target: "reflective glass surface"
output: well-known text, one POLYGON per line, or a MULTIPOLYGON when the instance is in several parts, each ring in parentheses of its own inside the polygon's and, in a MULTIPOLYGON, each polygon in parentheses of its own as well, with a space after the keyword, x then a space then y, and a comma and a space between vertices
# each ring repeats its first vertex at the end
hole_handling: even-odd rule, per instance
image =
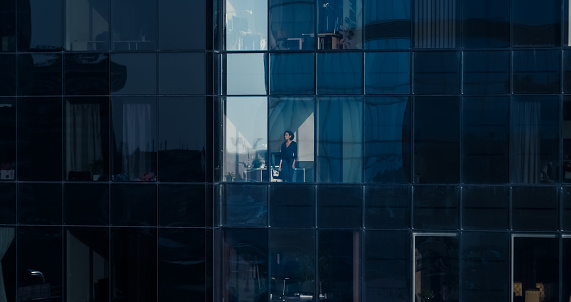
POLYGON ((454 48, 461 45, 461 6, 456 0, 413 0, 414 17, 413 22, 414 47, 419 48, 454 48))
POLYGON ((65 49, 69 51, 94 51, 105 52, 109 50, 110 34, 109 29, 110 21, 110 14, 109 1, 103 0, 78 1, 66 0, 66 16, 65 20, 66 24, 65 49))
POLYGON ((370 185, 365 187, 365 209, 364 224, 367 229, 397 229, 410 227, 410 219, 411 197, 410 188, 407 186, 372 186, 370 185))
POLYGON ((0 183, 0 192, 2 192, 2 196, 0 198, 0 224, 16 224, 16 183, 0 183))
POLYGON ((321 228, 358 228, 362 226, 363 191, 361 186, 321 185, 317 187, 317 226, 321 228))
POLYGON ((17 121, 18 133, 18 174, 17 176, 19 180, 42 180, 57 181, 62 179, 62 106, 60 98, 18 98, 18 105, 17 121), (41 146, 41 152, 38 152, 38 146, 41 146))
POLYGON ((362 20, 362 7, 363 5, 361 0, 318 0, 318 49, 336 50, 349 49, 362 49, 362 44, 363 29, 362 20))
POLYGON ((569 187, 563 187, 562 189, 562 193, 560 194, 563 194, 561 201, 561 209, 562 213, 561 214, 562 218, 561 229, 566 231, 571 230, 571 188, 569 187))
POLYGON ((510 182, 515 183, 552 183, 558 181, 559 143, 559 129, 558 125, 559 113, 559 99, 555 96, 517 96, 512 98, 510 105, 510 182))
POLYGON ((557 230, 559 227, 559 207, 558 192, 557 188, 551 187, 512 187, 512 219, 513 229, 518 230, 557 230))
POLYGON ((157 2, 153 0, 119 0, 111 2, 111 39, 112 45, 111 49, 121 51, 138 51, 153 50, 157 49, 157 2))
MULTIPOLYGON (((561 266, 562 276, 562 297, 571 297, 571 259, 568 257, 563 257, 561 266)), ((564 237, 562 243, 563 255, 569 255, 571 252, 571 237, 564 237)))
POLYGON ((21 184, 18 184, 17 203, 18 223, 24 224, 43 225, 62 225, 62 184, 24 183, 21 184))
MULTIPOLYGON (((463 46, 471 48, 488 48, 486 47, 501 48, 510 46, 510 19, 509 0, 464 0, 462 8, 463 10, 463 46)), ((520 5, 518 2, 516 5, 520 5)))
POLYGON ((317 53, 317 94, 361 94, 363 91, 363 57, 362 53, 352 52, 348 53, 317 53))
POLYGON ((560 93, 560 88, 561 56, 559 50, 535 50, 533 51, 514 51, 513 56, 513 89, 514 93, 560 93))
POLYGON ((268 29, 267 16, 268 4, 267 0, 226 0, 226 22, 225 26, 226 32, 226 50, 263 50, 267 49, 267 27, 268 29))
POLYGON ((438 51, 434 52, 414 52, 414 59, 413 89, 415 94, 458 94, 460 91, 460 58, 458 52, 443 52, 438 51))
POLYGON ((365 182, 370 183, 402 183, 410 181, 410 175, 411 167, 410 163, 411 157, 411 146, 410 142, 411 132, 410 118, 411 110, 409 97, 365 97, 364 118, 364 135, 365 139, 364 150, 364 164, 365 182))
POLYGON ((364 14, 364 44, 366 49, 406 49, 410 48, 411 42, 411 1, 391 0, 389 1, 365 1, 363 10, 364 14))
MULTIPOLYGON (((297 157, 295 160, 295 168, 292 172, 291 179, 285 180, 283 177, 275 176, 273 172, 269 177, 272 182, 282 181, 295 182, 312 182, 315 168, 314 149, 315 122, 314 105, 314 99, 310 97, 287 97, 275 98, 270 98, 269 132, 270 144, 270 165, 273 171, 279 170, 284 140, 285 131, 291 131, 294 136, 292 140, 296 142, 297 148, 297 157)), ((282 170, 285 170, 285 160, 282 166, 282 170)))
POLYGON ((568 96, 563 96, 563 122, 561 130, 562 132, 563 156, 562 160, 563 160, 561 169, 562 171, 562 182, 567 183, 571 182, 571 98, 568 96))
POLYGON ((205 94, 205 66, 206 68, 204 53, 161 53, 159 56, 159 94, 205 94))
POLYGON ((157 161, 157 118, 156 99, 152 97, 113 97, 111 101, 112 129, 111 133, 112 137, 111 141, 112 147, 112 181, 156 181, 157 161))
POLYGON ((0 52, 14 51, 16 47, 16 0, 10 0, 4 1, 0 4, 0 28, 2 28, 1 33, 2 38, 0 40, 0 52))
POLYGON ((413 225, 415 229, 457 229, 459 222, 458 212, 459 210, 459 188, 452 186, 415 186, 413 189, 413 225))
POLYGON ((316 207, 315 200, 315 190, 313 185, 276 185, 270 185, 269 191, 270 197, 270 226, 275 227, 315 227, 315 211, 316 207))
MULTIPOLYGON (((0 77, 3 79, 0 83, 0 96, 12 96, 16 95, 16 77, 14 77, 16 70, 16 55, 12 54, 0 54, 0 77)), ((0 11, 1 14, 1 8, 0 11)))
POLYGON ((0 133, 0 180, 15 180, 16 159, 17 131, 16 124, 16 98, 0 98, 0 119, 3 125, 3 129, 0 133))
POLYGON ((66 183, 63 187, 64 192, 63 205, 64 224, 73 225, 101 225, 105 226, 109 224, 109 184, 104 184, 66 183))
POLYGON ((207 149, 205 128, 207 119, 206 102, 203 97, 161 97, 159 100, 159 114, 158 118, 159 134, 159 150, 158 154, 159 168, 159 181, 190 181, 201 182, 205 180, 206 160, 206 153, 211 149, 207 149))
POLYGON ((2 257, 0 264, 0 275, 2 279, 2 288, 0 291, 1 298, 5 301, 16 301, 17 286, 16 284, 17 280, 16 259, 16 231, 14 227, 0 227, 0 238, 2 238, 2 243, 0 246, 0 250, 2 257))
POLYGON ((313 50, 315 45, 315 1, 279 0, 269 0, 268 4, 269 10, 269 50, 313 50))
POLYGON ((69 181, 109 181, 109 99, 106 97, 86 97, 84 98, 69 98, 65 99, 64 110, 64 133, 65 165, 64 178, 69 181))
POLYGON ((62 54, 20 54, 18 57, 18 93, 20 96, 35 95, 62 95, 62 54))
POLYGON ((509 93, 510 89, 509 67, 510 63, 509 52, 491 51, 481 51, 477 52, 471 51, 465 51, 463 54, 463 93, 469 95, 494 94, 502 94, 509 93))
POLYGON ((110 68, 112 77, 111 90, 111 94, 152 94, 156 93, 157 82, 156 78, 157 74, 156 54, 138 53, 118 53, 110 55, 110 68))
POLYGON ((377 53, 365 53, 365 94, 406 94, 410 93, 410 53, 406 52, 381 52, 377 53))
POLYGON ((538 297, 543 293, 543 301, 550 302, 554 302, 559 301, 559 266, 558 255, 559 249, 558 238, 542 238, 538 236, 522 237, 517 237, 513 238, 513 265, 512 269, 513 283, 512 301, 519 302, 525 301, 525 297, 538 297))
POLYGON ((512 36, 512 45, 518 47, 540 47, 559 46, 561 41, 561 2, 556 0, 550 0, 539 2, 531 0, 525 0, 521 1, 512 1, 511 10, 512 36))
MULTIPOLYGON (((206 188, 204 185, 174 184, 160 184, 158 190, 158 217, 160 226, 179 227, 204 227, 207 213, 206 208, 206 188)), ((207 206, 212 206, 210 201, 207 206)))
POLYGON ((306 53, 270 53, 270 94, 313 94, 315 90, 314 54, 306 53))
POLYGON ((355 301, 354 298, 358 293, 359 289, 357 285, 360 277, 359 273, 361 269, 361 256, 359 252, 361 245, 361 235, 359 231, 341 230, 318 230, 318 276, 320 283, 318 295, 321 297, 332 297, 327 299, 335 302, 348 301, 355 301))
POLYGON ((268 206, 267 191, 267 186, 265 185, 226 184, 222 189, 221 217, 223 226, 234 227, 258 227, 267 226, 267 212, 268 206))
POLYGON ((460 100, 456 97, 415 97, 414 129, 414 183, 456 183, 459 179, 459 116, 460 100))
POLYGON ((153 184, 112 184, 110 188, 110 196, 111 200, 110 204, 111 224, 115 226, 157 226, 157 186, 153 184))
POLYGON ((161 50, 171 50, 192 49, 203 50, 206 46, 207 30, 196 30, 205 28, 208 19, 207 0, 192 1, 162 0, 158 1, 159 21, 159 36, 160 34, 159 45, 161 50))
POLYGON ((267 92, 267 77, 266 73, 267 55, 262 53, 250 53, 246 54, 227 54, 225 57, 225 75, 226 84, 223 88, 226 95, 265 95, 267 92))
POLYGON ((563 62, 562 66, 563 70, 563 85, 562 89, 564 94, 565 93, 567 94, 571 93, 571 51, 567 50, 563 50, 563 62))
POLYGON ((505 230, 509 228, 509 200, 510 196, 509 188, 505 187, 480 187, 464 186, 462 189, 462 223, 464 229, 485 229, 492 230, 501 229, 505 230))
POLYGON ((509 180, 509 105, 509 99, 504 97, 465 97, 463 100, 463 108, 462 149, 463 160, 462 179, 464 183, 507 183, 509 180))
POLYGON ((62 45, 63 39, 62 35, 63 31, 63 15, 62 4, 63 0, 54 0, 50 1, 38 0, 17 0, 17 31, 18 51, 25 51, 31 50, 36 51, 58 51, 62 49, 62 45))

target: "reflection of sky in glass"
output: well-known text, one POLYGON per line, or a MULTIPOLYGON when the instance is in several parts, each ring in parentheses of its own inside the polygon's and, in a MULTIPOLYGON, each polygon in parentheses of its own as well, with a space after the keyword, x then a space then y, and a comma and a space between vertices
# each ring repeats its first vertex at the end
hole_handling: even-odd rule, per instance
POLYGON ((255 53, 251 54, 227 54, 227 95, 266 95, 266 84, 265 67, 264 54, 260 53, 255 53))
POLYGON ((263 50, 267 49, 267 0, 226 0, 226 50, 263 50))
POLYGON ((226 104, 226 142, 228 151, 236 152, 237 149, 239 152, 251 150, 265 150, 267 147, 267 102, 265 97, 256 97, 252 98, 244 97, 237 97, 233 98, 228 98, 226 104))

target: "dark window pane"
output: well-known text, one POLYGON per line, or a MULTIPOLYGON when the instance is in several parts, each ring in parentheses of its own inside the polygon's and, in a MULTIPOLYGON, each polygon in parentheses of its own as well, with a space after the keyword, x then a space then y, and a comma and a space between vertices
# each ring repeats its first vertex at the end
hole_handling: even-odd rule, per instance
POLYGON ((64 186, 64 223, 70 225, 109 225, 109 184, 74 184, 66 183, 64 186))
MULTIPOLYGON (((268 26, 267 24, 268 0, 226 0, 226 11, 224 32, 226 37, 226 50, 267 50, 267 34, 268 26)), ((276 43, 275 38, 270 41, 276 43)))
POLYGON ((112 99, 112 137, 111 142, 113 150, 112 157, 112 181, 155 181, 157 168, 157 125, 156 99, 153 97, 116 97, 112 99))
POLYGON ((18 104, 18 180, 51 180, 56 181, 62 179, 62 108, 61 99, 45 98, 39 99, 19 98, 18 104))
POLYGON ((539 2, 531 0, 526 0, 522 1, 512 1, 511 11, 512 37, 513 46, 520 47, 538 47, 559 46, 561 37, 561 12, 562 6, 560 1, 556 0, 548 0, 539 2))
POLYGON ((571 93, 571 51, 569 50, 564 50, 563 53, 563 62, 562 66, 563 70, 563 85, 562 89, 564 93, 568 94, 571 93))
POLYGON ((62 95, 62 54, 20 54, 18 57, 18 93, 20 96, 25 95, 62 95))
MULTIPOLYGON (((158 207, 159 217, 159 226, 182 227, 205 227, 206 205, 206 190, 204 185, 198 185, 174 184, 170 185, 162 184, 159 187, 158 207)), ((211 201, 207 205, 212 206, 211 201)))
POLYGON ((414 142, 415 146, 414 155, 414 183, 458 183, 459 175, 459 99, 455 97, 415 97, 415 104, 414 131, 414 142))
POLYGON ((205 231, 202 229, 159 229, 158 248, 158 301, 205 301, 206 282, 205 278, 206 266, 205 243, 205 231))
POLYGON ((222 260, 223 281, 220 296, 227 297, 228 301, 266 301, 268 298, 268 234, 266 229, 226 229, 223 236, 225 251, 222 260))
POLYGON ((561 127, 562 134, 563 154, 563 164, 561 168, 563 177, 562 182, 567 183, 571 182, 571 97, 567 96, 563 96, 563 123, 561 127))
POLYGON ((91 0, 87 3, 80 1, 66 1, 66 31, 65 48, 69 51, 92 51, 105 52, 109 51, 109 45, 110 37, 109 30, 110 16, 109 1, 105 0, 91 0))
POLYGON ((562 222, 561 229, 567 231, 571 230, 571 187, 563 187, 563 189, 562 194, 563 194, 561 202, 562 203, 561 207, 562 213, 562 222))
POLYGON ((461 300, 468 302, 491 301, 508 301, 510 293, 509 280, 508 276, 510 264, 508 259, 510 258, 509 251, 509 238, 507 233, 463 232, 461 257, 462 265, 462 295, 461 300))
POLYGON ((0 180, 15 180, 16 158, 16 147, 17 143, 16 132, 16 98, 0 98, 0 121, 4 128, 0 132, 0 180))
POLYGON ((364 150, 364 160, 365 182, 370 183, 402 183, 410 181, 410 160, 411 155, 410 136, 411 129, 410 122, 410 105, 409 97, 379 97, 377 98, 369 97, 365 99, 364 120, 364 135, 365 139, 364 150))
POLYGON ((111 231, 110 249, 111 261, 110 269, 113 273, 111 276, 111 301, 129 301, 148 302, 157 301, 157 228, 113 228, 111 231))
POLYGON ((270 56, 270 94, 313 94, 315 89, 314 70, 314 55, 311 53, 272 53, 270 56))
MULTIPOLYGON (((315 140, 314 137, 315 133, 314 128, 315 119, 314 108, 314 99, 310 97, 282 97, 280 98, 270 98, 270 113, 269 117, 270 129, 270 146, 269 150, 270 154, 269 163, 273 170, 279 169, 280 164, 280 160, 282 160, 282 174, 286 169, 286 162, 288 167, 292 166, 291 160, 283 160, 281 158, 281 149, 284 142, 284 137, 285 131, 291 131, 294 137, 293 140, 297 145, 297 157, 295 161, 295 170, 288 170, 291 179, 284 180, 283 173, 280 181, 303 182, 312 182, 315 168, 314 149, 315 140)), ((279 181, 272 173, 270 176, 272 182, 279 181)))
POLYGON ((97 98, 93 97, 91 98, 69 98, 65 100, 65 131, 65 175, 65 179, 71 181, 109 181, 109 99, 106 97, 97 98))
POLYGON ((411 197, 409 187, 401 186, 366 186, 365 193, 365 227, 369 229, 389 229, 406 228, 410 227, 410 207, 411 197))
POLYGON ((559 246, 557 238, 519 237, 513 238, 513 266, 512 270, 513 282, 513 296, 512 301, 517 302, 525 301, 527 295, 529 301, 534 299, 547 302, 554 302, 559 301, 559 263, 558 258, 559 246), (540 289, 543 289, 543 300, 539 298, 541 292, 540 289))
POLYGON ((317 226, 323 228, 359 228, 362 224, 362 214, 363 194, 361 186, 343 186, 321 185, 317 187, 317 226))
POLYGON ((111 22, 112 42, 112 50, 135 51, 156 50, 157 46, 157 5, 155 0, 118 0, 111 2, 111 6, 112 18, 111 22))
POLYGON ((159 56, 159 93, 164 94, 205 94, 206 64, 206 59, 204 53, 161 53, 159 56))
POLYGON ((315 296, 316 281, 315 277, 315 241, 316 239, 314 230, 289 230, 271 229, 269 234, 270 238, 270 274, 271 278, 270 287, 270 294, 273 300, 279 300, 283 301, 294 300, 298 300, 303 297, 315 296))
POLYGON ((315 227, 315 195, 314 186, 306 185, 288 185, 274 184, 270 186, 270 225, 273 227, 315 227))
POLYGON ((0 183, 0 224, 16 224, 16 183, 0 183))
POLYGON ((416 52, 414 55, 414 81, 413 85, 415 94, 458 94, 460 91, 460 62, 458 52, 416 52))
POLYGON ((317 181, 327 183, 358 183, 362 182, 363 163, 362 158, 362 135, 363 131, 362 126, 362 98, 354 97, 332 97, 330 98, 320 98, 318 105, 318 132, 317 181))
POLYGON ((571 255, 571 237, 565 237, 562 241, 563 248, 562 269, 561 268, 562 274, 562 282, 561 280, 562 288, 562 297, 571 297, 571 257, 568 256, 571 255))
POLYGON ((50 1, 38 0, 17 0, 17 14, 18 51, 34 50, 41 51, 57 51, 62 49, 63 18, 62 13, 63 11, 62 0, 54 0, 50 1))
POLYGON ((315 23, 315 1, 279 0, 269 0, 269 50, 313 50, 315 43, 314 33, 315 23))
POLYGON ((459 217, 459 190, 457 187, 445 186, 417 186, 413 188, 413 201, 414 205, 413 212, 413 226, 417 229, 458 229, 459 217))
POLYGON ((206 108, 206 103, 205 98, 163 97, 159 99, 159 177, 160 181, 187 181, 202 182, 205 180, 206 158, 206 154, 209 150, 206 149, 206 119, 207 115, 206 108))
POLYGON ((507 183, 509 174, 509 162, 508 158, 509 150, 508 141, 509 123, 509 99, 500 97, 491 97, 487 98, 464 98, 463 111, 463 130, 462 134, 463 152, 463 173, 462 177, 463 183, 507 183))
POLYGON ((232 53, 223 57, 225 70, 223 75, 225 78, 226 84, 223 88, 223 93, 229 95, 265 95, 267 92, 267 78, 266 73, 267 55, 263 53, 232 53))
POLYGON ((509 188, 505 187, 475 187, 465 186, 462 190, 462 220, 464 229, 500 229, 504 230, 509 228, 509 188))
POLYGON ((411 42, 411 1, 391 0, 389 1, 365 1, 365 7, 363 11, 365 15, 364 19, 365 49, 406 49, 410 48, 411 42))
POLYGON ((237 185, 228 184, 222 187, 223 193, 222 207, 221 212, 222 225, 230 227, 243 226, 267 226, 267 186, 263 185, 237 185))
POLYGON ((108 299, 109 295, 109 230, 105 228, 65 227, 64 232, 66 249, 65 258, 66 279, 65 280, 66 292, 64 301, 83 301, 88 298, 91 301, 95 301, 108 299))
POLYGON ((509 66, 510 60, 508 52, 477 52, 465 51, 463 61, 463 94, 496 94, 509 93, 510 89, 509 80, 509 66))
POLYGON ((517 96, 512 99, 510 106, 510 181, 514 183, 552 183, 558 181, 559 143, 559 98, 555 96, 517 96))
POLYGON ((414 0, 413 3, 414 28, 413 26, 414 38, 414 46, 417 48, 453 48, 461 46, 461 6, 459 2, 454 0, 414 0))
POLYGON ((553 187, 512 187, 512 215, 513 229, 518 230, 550 230, 555 231, 559 229, 559 196, 557 188, 553 187))
POLYGON ((201 50, 205 48, 206 44, 206 35, 208 31, 204 30, 207 19, 206 0, 194 1, 161 0, 159 3, 159 20, 160 50, 196 49, 201 50))
POLYGON ((537 50, 535 51, 515 51, 513 54, 513 87, 514 93, 560 93, 560 78, 561 66, 560 52, 556 50, 537 50))
POLYGON ((384 52, 380 53, 365 53, 365 90, 366 94, 406 94, 410 93, 410 54, 407 52, 384 52))
POLYGON ((39 301, 62 301, 62 298, 56 299, 54 297, 62 297, 64 290, 62 282, 63 278, 63 267, 62 258, 63 252, 62 231, 62 227, 39 227, 19 226, 17 233, 17 273, 18 301, 29 299, 28 301, 35 299, 39 301))
POLYGON ((9 0, 5 1, 2 1, 0 5, 0 35, 3 39, 0 39, 0 52, 15 51, 16 45, 16 0, 9 0))
POLYGON ((365 242, 364 261, 363 265, 365 278, 363 286, 365 289, 365 296, 363 301, 382 301, 405 302, 411 301, 410 294, 411 279, 410 276, 410 264, 411 260, 410 251, 410 239, 409 232, 405 231, 367 231, 365 234, 365 242))
POLYGON ((317 53, 317 94, 362 94, 363 90, 363 77, 362 73, 363 69, 362 53, 353 52, 349 53, 317 53))
MULTIPOLYGON (((16 70, 16 55, 12 54, 0 54, 0 77, 2 80, 0 83, 0 96, 12 96, 16 95, 16 76, 15 78, 16 70)), ((2 4, 0 4, 0 17, 2 13, 1 8, 2 4)), ((4 22, 0 20, 0 25, 1 26, 1 22, 4 22)), ((0 27, 0 34, 2 28, 0 27)), ((2 42, 0 39, 0 45, 2 42)))
POLYGON ((509 0, 463 0, 463 46, 471 48, 481 48, 494 47, 492 48, 508 47, 510 43, 509 0))
POLYGON ((157 226, 157 186, 153 184, 111 184, 111 210, 111 224, 118 226, 157 226))
POLYGON ((64 75, 64 94, 100 95, 109 94, 109 55, 105 54, 65 54, 64 75))
POLYGON ((362 0, 318 0, 318 49, 338 50, 343 49, 362 49, 362 37, 363 33, 362 26, 362 0))
POLYGON ((0 237, 2 241, 1 251, 3 256, 1 260, 3 285, 4 290, 3 301, 16 301, 17 285, 17 281, 16 264, 17 260, 16 247, 16 232, 14 227, 4 227, 0 229, 0 237))
POLYGON ((360 289, 354 285, 360 278, 361 262, 354 257, 358 257, 361 246, 360 242, 361 238, 359 231, 339 230, 320 230, 318 233, 318 261, 319 295, 327 296, 327 300, 334 302, 354 301, 353 299, 360 289))
POLYGON ((115 54, 111 54, 111 61, 110 65, 111 75, 113 80, 111 84, 111 94, 152 94, 156 93, 156 76, 157 72, 156 59, 156 54, 136 53, 125 54, 123 53, 119 53, 115 54))

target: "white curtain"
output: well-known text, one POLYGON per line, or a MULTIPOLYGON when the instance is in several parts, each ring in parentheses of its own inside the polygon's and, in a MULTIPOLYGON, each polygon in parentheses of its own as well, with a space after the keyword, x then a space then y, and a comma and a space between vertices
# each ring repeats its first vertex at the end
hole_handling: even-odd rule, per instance
POLYGON ((538 183, 540 174, 540 123, 541 105, 539 101, 535 100, 521 100, 513 102, 511 106, 510 157, 510 180, 514 183, 538 183))
POLYGON ((151 104, 123 104, 123 123, 122 136, 123 138, 122 151, 123 171, 128 174, 131 180, 135 180, 139 179, 147 172, 155 172, 151 165, 152 152, 154 152, 153 127, 151 111, 151 104))
POLYGON ((5 255, 13 240, 15 235, 15 231, 14 228, 0 228, 0 302, 7 302, 7 298, 5 289, 3 273, 1 261, 5 255))
POLYGON ((71 171, 89 171, 93 172, 91 166, 97 161, 103 161, 102 144, 101 121, 101 112, 99 104, 74 104, 68 102, 66 108, 66 176, 71 171))

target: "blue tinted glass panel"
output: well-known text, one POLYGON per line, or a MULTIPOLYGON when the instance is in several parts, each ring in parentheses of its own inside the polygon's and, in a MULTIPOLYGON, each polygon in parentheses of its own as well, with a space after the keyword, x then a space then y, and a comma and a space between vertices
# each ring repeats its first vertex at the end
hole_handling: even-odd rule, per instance
POLYGON ((0 40, 0 52, 14 51, 16 47, 16 0, 10 0, 4 1, 0 5, 0 28, 2 28, 2 33, 3 39, 0 40))
POLYGON ((414 81, 413 85, 415 94, 458 94, 460 91, 460 61, 458 52, 416 52, 414 55, 414 81))
POLYGON ((495 229, 509 229, 509 187, 478 187, 464 186, 462 190, 462 216, 464 229, 486 229, 490 230, 495 229))
POLYGON ((562 222, 561 229, 566 230, 566 231, 571 230, 571 187, 564 187, 562 193, 563 194, 562 199, 562 207, 561 205, 562 213, 562 222))
POLYGON ((498 94, 509 93, 510 89, 509 74, 509 68, 510 60, 508 52, 497 52, 483 51, 479 52, 465 51, 463 61, 463 93, 468 95, 473 94, 498 94))
POLYGON ((469 48, 488 48, 486 47, 501 48, 508 47, 510 43, 509 0, 463 0, 463 46, 469 48))
POLYGON ((359 228, 362 223, 362 206, 363 194, 361 186, 337 186, 327 185, 327 186, 317 186, 317 226, 323 228, 359 228))
POLYGON ((561 1, 557 0, 548 0, 539 2, 531 0, 524 0, 522 1, 512 1, 511 10, 512 36, 512 45, 518 47, 543 47, 556 46, 560 45, 561 23, 561 1))
POLYGON ((459 209, 459 190, 457 187, 445 186, 417 186, 413 188, 413 225, 415 229, 457 229, 459 222, 458 207, 459 209))
POLYGON ((20 96, 27 95, 62 95, 62 54, 20 54, 18 57, 18 93, 20 96))
POLYGON ((364 16, 365 49, 406 49, 410 48, 411 42, 411 1, 391 0, 389 1, 365 1, 364 16))
POLYGON ((354 301, 353 297, 358 294, 359 287, 355 285, 360 275, 353 273, 361 270, 361 262, 356 259, 359 255, 356 251, 361 250, 361 235, 359 231, 341 230, 318 230, 318 275, 321 295, 331 297, 337 297, 336 301, 354 301))
POLYGON ((115 226, 157 226, 157 186, 153 184, 112 184, 110 188, 110 208, 111 224, 115 226))
POLYGON ((62 185, 50 183, 49 184, 41 183, 22 183, 18 184, 17 201, 18 223, 22 224, 41 225, 62 225, 62 185))
MULTIPOLYGON (((16 77, 14 76, 16 73, 16 55, 12 54, 0 54, 0 77, 3 79, 0 83, 0 95, 5 96, 12 96, 16 95, 16 77)), ((0 11, 1 14, 1 8, 0 11)))
POLYGON ((16 224, 16 183, 0 183, 0 191, 4 193, 0 199, 0 224, 16 224))
MULTIPOLYGON (((158 199, 159 225, 173 227, 204 227, 206 214, 206 187, 201 184, 159 184, 158 199)), ((211 200, 208 205, 212 206, 211 200)))
POLYGON ((273 227, 315 227, 315 190, 313 185, 288 185, 274 184, 270 186, 270 225, 273 227))
POLYGON ((157 49, 157 5, 155 0, 118 0, 111 2, 111 32, 114 34, 111 36, 112 46, 112 50, 129 51, 138 51, 153 50, 157 49))
POLYGON ((410 54, 406 52, 385 52, 381 53, 365 53, 365 94, 406 94, 410 93, 410 54))
POLYGON ((314 67, 314 55, 310 53, 302 53, 298 54, 292 53, 274 53, 270 55, 270 94, 313 94, 315 90, 314 67))
POLYGON ((401 186, 372 186, 370 185, 365 187, 365 227, 368 229, 393 229, 410 227, 410 207, 411 197, 409 187, 401 186))
POLYGON ((206 85, 205 82, 206 74, 205 57, 203 53, 161 53, 159 56, 159 94, 204 94, 206 85))
POLYGON ((357 183, 362 181, 363 164, 362 157, 362 99, 355 97, 351 98, 347 97, 333 97, 331 98, 320 98, 318 105, 318 119, 317 164, 317 181, 327 183, 357 183))
POLYGON ((110 33, 109 35, 110 13, 110 1, 104 0, 92 0, 87 2, 79 1, 66 1, 66 25, 65 48, 68 51, 92 51, 105 52, 109 51, 110 33))
POLYGON ((410 147, 410 104, 409 97, 380 97, 378 98, 368 97, 365 99, 364 130, 365 139, 364 158, 365 182, 372 183, 401 183, 410 181, 410 147))
POLYGON ((222 215, 222 225, 230 227, 247 226, 253 227, 256 226, 260 227, 267 226, 267 186, 263 185, 250 185, 228 184, 223 187, 221 217, 222 215))
MULTIPOLYGON (((562 260, 562 296, 565 297, 571 296, 571 258, 564 256, 562 260)), ((571 255, 571 238, 567 237, 562 240, 563 250, 563 255, 571 255)))
POLYGON ((509 126, 509 98, 498 97, 480 98, 464 98, 463 113, 463 128, 462 139, 463 147, 462 151, 463 157, 463 170, 462 177, 463 183, 507 183, 509 180, 509 142, 508 138, 509 126))
POLYGON ((314 33, 315 29, 315 1, 281 0, 269 0, 269 50, 313 50, 315 43, 314 33))
POLYGON ((553 187, 512 187, 512 216, 513 229, 518 230, 535 230, 554 231, 559 228, 559 196, 557 188, 553 187))
POLYGON ((227 54, 225 58, 226 72, 225 71, 226 80, 226 84, 223 88, 226 95, 265 95, 267 92, 267 79, 266 72, 267 56, 262 53, 249 53, 247 54, 227 54))
POLYGON ((225 32, 226 34, 226 50, 267 50, 267 32, 268 28, 267 23, 267 11, 268 0, 226 0, 225 32))
POLYGON ((157 2, 159 3, 159 33, 160 37, 159 41, 161 50, 170 50, 193 49, 202 50, 206 45, 206 30, 195 30, 204 28, 207 19, 206 0, 192 1, 162 0, 157 2))
POLYGON ((363 90, 362 72, 363 68, 362 53, 317 53, 317 94, 361 94, 363 90))
POLYGON ((109 94, 109 55, 105 54, 64 54, 64 94, 71 95, 105 95, 109 94))
POLYGON ((318 48, 330 50, 355 49, 362 49, 362 0, 318 0, 318 48))
POLYGON ((73 225, 109 225, 109 186, 107 183, 101 184, 67 183, 64 186, 64 197, 63 202, 64 224, 73 225))
POLYGON ((461 6, 458 1, 452 0, 414 0, 414 25, 413 29, 414 35, 414 46, 417 48, 455 48, 461 45, 460 37, 461 29, 461 6))
POLYGON ((456 97, 415 97, 414 133, 414 183, 456 183, 459 179, 459 155, 460 151, 459 144, 460 132, 459 134, 460 100, 456 97))
POLYGON ((116 54, 111 54, 111 61, 110 65, 111 75, 111 94, 155 94, 157 83, 156 79, 157 73, 156 54, 135 53, 133 54, 118 53, 116 54))
POLYGON ((57 51, 62 49, 63 18, 62 13, 63 11, 62 0, 54 0, 50 1, 38 0, 17 0, 17 31, 18 51, 25 51, 31 50, 36 51, 57 51))
POLYGON ((571 51, 565 50, 563 52, 563 92, 568 94, 571 93, 571 51))
POLYGON ((560 76, 561 68, 560 51, 554 50, 537 50, 535 51, 514 51, 513 56, 513 87, 514 93, 560 93, 560 76))
POLYGON ((16 109, 16 98, 0 98, 0 120, 3 125, 3 129, 0 133, 0 179, 5 181, 14 180, 16 176, 15 174, 16 166, 16 148, 17 144, 16 129, 16 118, 17 114, 16 109))

